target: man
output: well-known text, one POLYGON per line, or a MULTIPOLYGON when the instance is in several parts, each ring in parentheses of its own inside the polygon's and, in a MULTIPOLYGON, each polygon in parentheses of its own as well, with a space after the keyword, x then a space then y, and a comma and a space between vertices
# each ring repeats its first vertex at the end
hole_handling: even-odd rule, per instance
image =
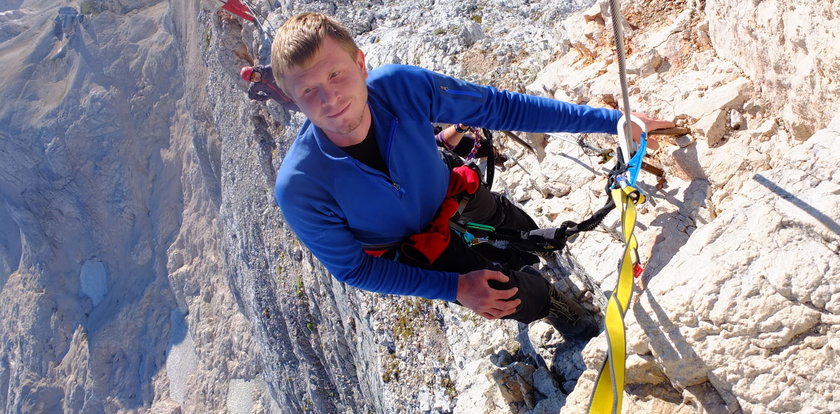
MULTIPOLYGON (((455 301, 488 319, 511 318, 527 323, 546 316, 567 335, 594 336, 598 326, 577 323, 584 310, 562 297, 538 274, 501 267, 469 248, 460 238, 449 233, 446 214, 438 214, 452 206, 452 186, 471 180, 463 170, 453 171, 440 160, 431 123, 463 123, 491 129, 539 132, 615 132, 619 111, 587 107, 475 85, 413 66, 390 65, 367 72, 364 55, 343 26, 321 13, 305 13, 288 19, 275 35, 271 56, 280 86, 308 118, 278 171, 274 196, 286 219, 301 240, 338 280, 369 291, 455 301), (443 249, 426 256, 427 242, 444 243, 443 249)), ((531 218, 502 197, 481 188, 474 190, 461 214, 475 222, 502 228, 529 230, 537 227, 531 218)), ((673 125, 643 117, 653 128, 673 125)))
POLYGON ((265 101, 270 98, 279 103, 287 109, 295 111, 299 111, 298 107, 294 103, 289 97, 285 95, 279 86, 277 85, 270 66, 266 65, 258 65, 254 67, 246 66, 241 68, 240 75, 247 82, 251 82, 247 93, 250 99, 261 101, 265 101))

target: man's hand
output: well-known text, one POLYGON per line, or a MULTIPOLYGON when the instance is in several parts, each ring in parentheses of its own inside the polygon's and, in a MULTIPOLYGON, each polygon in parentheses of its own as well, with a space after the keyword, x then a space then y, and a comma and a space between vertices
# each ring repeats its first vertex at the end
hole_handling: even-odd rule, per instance
POLYGON ((518 288, 499 290, 490 287, 488 281, 494 280, 504 283, 508 282, 509 278, 501 272, 489 270, 477 270, 459 276, 458 282, 457 299, 459 303, 488 319, 497 319, 512 314, 522 301, 518 299, 510 300, 517 292, 518 288))
MULTIPOLYGON (((675 126, 674 122, 654 119, 643 113, 635 112, 633 114, 641 120, 645 124, 647 131, 651 131, 666 128, 671 128, 675 126)), ((633 129, 633 139, 636 143, 640 143, 641 129, 636 124, 631 122, 633 129)), ((657 140, 652 138, 652 136, 648 135, 648 148, 655 150, 659 148, 659 144, 657 140)))

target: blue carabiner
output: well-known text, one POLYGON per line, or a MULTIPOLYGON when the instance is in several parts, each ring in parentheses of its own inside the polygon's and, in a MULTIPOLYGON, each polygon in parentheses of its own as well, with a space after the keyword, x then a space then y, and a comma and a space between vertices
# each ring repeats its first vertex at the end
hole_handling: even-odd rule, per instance
POLYGON ((641 134, 639 147, 637 151, 628 163, 629 185, 635 187, 636 183, 643 161, 643 159, 646 153, 647 143, 647 134, 648 133, 644 132, 641 134))

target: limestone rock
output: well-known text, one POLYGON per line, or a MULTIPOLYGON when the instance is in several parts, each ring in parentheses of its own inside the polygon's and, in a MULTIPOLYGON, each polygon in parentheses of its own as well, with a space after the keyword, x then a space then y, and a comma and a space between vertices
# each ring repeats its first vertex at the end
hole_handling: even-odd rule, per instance
POLYGON ((779 413, 808 412, 833 412, 839 408, 831 390, 838 386, 835 376, 838 311, 840 292, 835 284, 825 282, 825 275, 836 274, 840 267, 838 231, 840 185, 831 166, 840 160, 840 153, 832 143, 840 136, 840 130, 822 130, 789 153, 776 168, 754 175, 722 215, 694 233, 682 249, 649 285, 628 317, 628 348, 636 352, 628 357, 628 384, 665 380, 682 390, 708 382, 724 400, 730 412, 738 409, 779 413), (807 255, 796 254, 801 249, 809 251, 807 255), (644 335, 632 334, 641 327, 644 335), (700 274, 687 269, 704 269, 700 274), (766 240, 773 240, 769 251, 766 240))
MULTIPOLYGON (((588 343, 569 341, 547 324, 484 320, 458 305, 366 293, 337 282, 294 237, 271 197, 274 175, 304 118, 275 104, 249 102, 237 70, 244 64, 267 63, 272 30, 293 14, 314 9, 330 13, 350 26, 372 67, 388 63, 413 64, 500 88, 615 109, 621 100, 610 17, 606 1, 576 0, 550 5, 531 1, 401 2, 249 2, 268 31, 222 11, 212 1, 84 1, 78 6, 87 21, 59 43, 49 31, 60 2, 23 0, 0 10, 0 91, 7 103, 0 110, 0 407, 9 412, 360 412, 584 413, 596 372, 607 352, 603 334, 588 343)), ((649 153, 649 161, 666 171, 662 181, 643 172, 639 185, 652 197, 640 209, 636 233, 646 270, 627 320, 628 350, 625 411, 681 413, 758 412, 837 412, 840 294, 837 290, 840 178, 837 142, 840 119, 818 133, 837 112, 837 16, 833 4, 797 0, 677 2, 659 1, 623 2, 631 107, 665 119, 677 118, 692 130, 690 136, 662 139, 663 149, 649 153)), ((544 227, 583 218, 604 203, 605 163, 576 144, 580 135, 521 134, 530 148, 505 137, 498 140, 509 161, 498 172, 495 190, 509 194, 544 227)), ((575 292, 597 313, 613 288, 620 245, 619 219, 614 212, 594 231, 577 236, 560 255, 547 255, 541 268, 554 284, 575 292)), ((584 140, 600 148, 615 147, 614 136, 586 133, 584 140)))
POLYGON ((833 117, 838 97, 838 86, 835 81, 840 74, 839 51, 835 46, 840 38, 837 22, 836 7, 802 0, 776 0, 752 4, 713 0, 706 2, 705 10, 708 17, 710 38, 719 56, 736 63, 748 76, 760 85, 763 96, 790 128, 796 138, 800 140, 808 139, 814 131, 827 125, 828 120, 833 117))

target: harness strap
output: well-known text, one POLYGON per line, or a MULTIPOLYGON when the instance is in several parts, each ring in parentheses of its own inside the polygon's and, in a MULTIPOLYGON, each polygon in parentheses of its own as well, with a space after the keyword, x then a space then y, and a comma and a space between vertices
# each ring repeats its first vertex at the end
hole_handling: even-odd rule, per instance
POLYGON ((584 231, 591 231, 601 223, 607 215, 610 212, 615 208, 615 204, 608 199, 606 204, 594 213, 587 219, 578 223, 570 221, 564 221, 561 225, 561 227, 565 227, 565 234, 567 238, 584 231))
POLYGON ((370 255, 376 257, 381 257, 393 249, 397 248, 403 243, 399 242, 393 242, 395 243, 390 243, 375 245, 365 245, 362 247, 365 252, 370 255))
POLYGON ((495 170, 496 156, 495 146, 493 140, 493 135, 491 131, 487 129, 482 129, 484 135, 486 139, 486 145, 489 145, 488 157, 487 155, 485 186, 488 190, 492 188, 494 177, 495 170))
MULTIPOLYGON (((487 239, 505 241, 517 248, 528 251, 545 252, 563 249, 569 239, 581 232, 591 231, 596 228, 616 206, 608 197, 606 204, 586 219, 578 223, 570 220, 564 221, 559 228, 550 228, 527 231, 520 231, 501 229, 490 229, 487 239)), ((463 230, 453 227, 463 233, 463 230)))

